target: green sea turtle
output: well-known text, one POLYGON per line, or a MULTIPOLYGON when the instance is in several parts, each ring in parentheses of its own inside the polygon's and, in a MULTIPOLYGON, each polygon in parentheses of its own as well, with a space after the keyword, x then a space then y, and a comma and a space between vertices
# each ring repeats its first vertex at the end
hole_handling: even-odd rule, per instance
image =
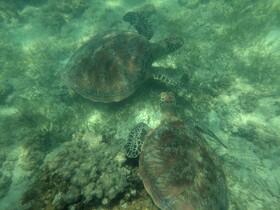
POLYGON ((123 16, 123 20, 130 23, 138 32, 112 30, 96 35, 78 49, 69 60, 64 71, 62 73, 62 77, 66 84, 70 88, 80 95, 93 101, 106 103, 119 101, 133 94, 141 84, 150 78, 161 80, 170 85, 176 85, 178 76, 170 69, 166 69, 158 67, 152 67, 153 61, 180 48, 183 44, 183 40, 179 37, 175 36, 169 37, 155 43, 149 41, 153 35, 153 28, 148 18, 154 11, 154 7, 150 5, 142 8, 136 11, 129 12, 123 16))
POLYGON ((173 209, 180 210, 224 210, 228 209, 228 204, 226 179, 218 159, 208 143, 198 131, 184 121, 177 115, 176 104, 173 94, 169 92, 165 92, 161 94, 160 106, 162 118, 160 125, 153 129, 142 123, 136 125, 130 133, 126 146, 128 158, 136 158, 140 153, 139 162, 139 174, 145 188, 152 198, 155 204, 162 210, 169 210, 173 209))

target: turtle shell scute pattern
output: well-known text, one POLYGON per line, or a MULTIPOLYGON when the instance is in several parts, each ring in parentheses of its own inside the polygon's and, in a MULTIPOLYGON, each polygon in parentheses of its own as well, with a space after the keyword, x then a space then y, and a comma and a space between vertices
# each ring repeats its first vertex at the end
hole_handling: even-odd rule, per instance
POLYGON ((119 101, 129 96, 147 79, 148 75, 147 70, 152 64, 151 57, 151 47, 149 41, 143 36, 137 33, 118 31, 110 31, 98 35, 92 38, 78 49, 70 59, 62 76, 68 86, 76 92, 84 97, 97 102, 110 102, 119 101))
POLYGON ((151 196, 156 205, 163 210, 168 210, 172 209, 181 210, 199 210, 212 209, 223 210, 227 209, 228 204, 227 197, 227 193, 225 176, 217 158, 205 139, 197 132, 179 120, 163 122, 147 136, 142 146, 139 162, 139 173, 146 189, 151 196))

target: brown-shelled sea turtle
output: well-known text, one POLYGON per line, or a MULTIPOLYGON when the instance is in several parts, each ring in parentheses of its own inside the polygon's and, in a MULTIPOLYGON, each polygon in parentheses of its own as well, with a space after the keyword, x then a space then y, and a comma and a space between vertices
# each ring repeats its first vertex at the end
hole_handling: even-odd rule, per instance
POLYGON ((228 209, 228 203, 226 179, 218 159, 213 150, 201 134, 195 129, 182 120, 177 114, 176 103, 173 94, 169 92, 165 92, 161 94, 160 106, 162 118, 160 125, 153 129, 142 123, 136 125, 130 133, 126 146, 128 158, 136 158, 140 153, 139 162, 139 174, 145 188, 152 198, 155 204, 162 210, 224 210, 228 209))
POLYGON ((130 23, 138 32, 112 30, 96 35, 78 49, 69 60, 64 71, 62 73, 62 77, 67 86, 82 96, 96 102, 117 102, 129 96, 136 91, 141 84, 150 78, 161 80, 171 85, 176 84, 177 76, 172 70, 158 67, 152 67, 153 61, 167 54, 175 51, 183 45, 183 40, 176 36, 172 36, 155 43, 149 41, 153 35, 153 28, 148 18, 154 11, 154 6, 148 5, 136 11, 129 12, 123 16, 123 20, 130 23))

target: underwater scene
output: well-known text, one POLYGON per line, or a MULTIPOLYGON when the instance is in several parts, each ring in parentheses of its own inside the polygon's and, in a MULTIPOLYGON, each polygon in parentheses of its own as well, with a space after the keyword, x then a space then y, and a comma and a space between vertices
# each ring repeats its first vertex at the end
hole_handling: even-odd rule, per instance
POLYGON ((0 210, 158 210, 280 210, 280 4, 280 0, 139 0, 20 0, 0 0, 0 210))

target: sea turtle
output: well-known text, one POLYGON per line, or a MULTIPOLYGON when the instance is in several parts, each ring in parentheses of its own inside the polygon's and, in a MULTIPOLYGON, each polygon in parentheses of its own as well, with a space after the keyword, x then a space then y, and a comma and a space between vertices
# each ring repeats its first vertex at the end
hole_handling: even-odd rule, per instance
POLYGON ((146 124, 142 123, 137 124, 131 131, 126 146, 127 156, 131 158, 137 157, 140 152, 139 163, 139 174, 145 188, 152 198, 155 204, 162 210, 169 210, 173 209, 180 210, 224 210, 228 209, 228 204, 226 179, 218 159, 213 150, 201 134, 195 129, 180 118, 177 113, 174 95, 170 92, 161 92, 160 106, 162 118, 160 124, 154 129, 149 128, 146 124))
POLYGON ((148 41, 153 35, 153 28, 148 18, 154 11, 154 7, 150 5, 135 11, 129 12, 123 16, 123 20, 130 23, 138 32, 112 30, 96 35, 80 47, 72 56, 69 60, 64 71, 62 73, 62 77, 66 84, 70 88, 80 95, 93 101, 106 103, 119 101, 129 96, 136 91, 139 86, 145 81, 150 78, 161 80, 171 85, 176 85, 177 76, 172 69, 166 69, 158 67, 152 67, 153 61, 167 54, 175 51, 183 45, 183 40, 179 37, 175 36, 171 36, 155 43, 148 41))

